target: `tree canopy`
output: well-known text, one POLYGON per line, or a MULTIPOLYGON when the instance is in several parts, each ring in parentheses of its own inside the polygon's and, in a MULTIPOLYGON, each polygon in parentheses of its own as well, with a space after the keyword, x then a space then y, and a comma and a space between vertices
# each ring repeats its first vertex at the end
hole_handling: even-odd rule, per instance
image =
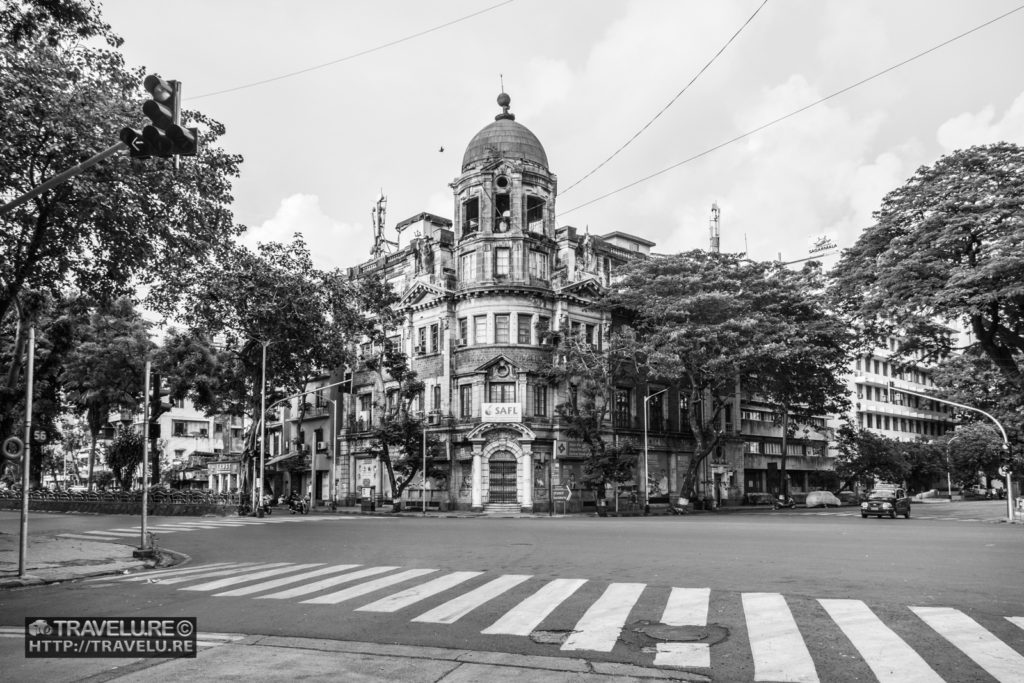
POLYGON ((874 222, 843 255, 832 274, 831 298, 834 304, 862 328, 869 339, 879 341, 894 335, 902 339, 904 356, 919 352, 936 361, 953 349, 950 326, 962 325, 974 335, 969 345, 989 358, 1002 374, 1019 388, 1024 352, 1024 149, 1007 142, 960 150, 939 159, 934 165, 922 167, 902 186, 886 194, 874 222))

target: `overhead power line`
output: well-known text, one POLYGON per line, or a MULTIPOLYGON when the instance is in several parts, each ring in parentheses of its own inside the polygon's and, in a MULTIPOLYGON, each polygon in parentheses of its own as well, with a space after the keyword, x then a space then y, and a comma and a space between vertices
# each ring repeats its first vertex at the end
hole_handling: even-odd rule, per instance
POLYGON ((614 158, 636 139, 681 97, 694 83, 716 60, 755 17, 769 0, 764 0, 761 4, 729 39, 697 73, 659 112, 612 154, 581 178, 558 193, 560 197, 595 173, 614 158))
POLYGON ((779 123, 899 68, 1001 20, 1023 9, 1023 4, 1009 11, 887 68, 784 115, 718 144, 692 156, 616 189, 564 211, 558 211, 561 216, 602 200, 659 176, 669 171, 691 162, 779 123))
POLYGON ((364 56, 432 33, 491 11, 511 3, 516 0, 504 0, 504 1, 478 11, 413 34, 324 63, 265 79, 221 90, 194 96, 189 99, 197 99, 224 94, 254 87, 300 75, 364 56))

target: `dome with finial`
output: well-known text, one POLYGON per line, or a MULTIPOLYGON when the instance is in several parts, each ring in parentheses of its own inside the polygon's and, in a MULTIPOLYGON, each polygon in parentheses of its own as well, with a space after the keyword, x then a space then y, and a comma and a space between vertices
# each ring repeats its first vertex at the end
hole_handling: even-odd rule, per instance
POLYGON ((547 171, 548 165, 546 154, 539 140, 529 129, 515 121, 515 115, 509 112, 510 96, 503 92, 497 98, 498 105, 502 108, 502 112, 495 116, 495 121, 485 127, 474 136, 467 147, 463 158, 462 171, 465 172, 471 168, 498 158, 522 160, 540 166, 547 171))

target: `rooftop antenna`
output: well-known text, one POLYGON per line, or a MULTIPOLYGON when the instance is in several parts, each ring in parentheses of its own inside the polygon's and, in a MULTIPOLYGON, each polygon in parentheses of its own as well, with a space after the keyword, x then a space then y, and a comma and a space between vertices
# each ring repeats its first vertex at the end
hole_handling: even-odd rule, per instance
POLYGON ((711 209, 710 228, 710 249, 712 253, 720 253, 720 209, 716 202, 713 202, 711 209))
POLYGON ((387 240, 384 234, 385 224, 387 198, 381 189, 379 197, 371 212, 371 221, 373 225, 374 233, 374 242, 371 252, 371 257, 376 258, 390 252, 390 247, 397 247, 399 242, 387 240))

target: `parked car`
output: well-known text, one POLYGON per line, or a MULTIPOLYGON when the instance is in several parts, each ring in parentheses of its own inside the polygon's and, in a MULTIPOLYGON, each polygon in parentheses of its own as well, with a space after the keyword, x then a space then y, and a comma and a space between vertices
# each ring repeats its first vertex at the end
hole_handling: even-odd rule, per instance
POLYGON ((812 491, 806 494, 806 507, 810 508, 822 506, 825 507, 841 507, 841 501, 835 495, 828 491, 812 491))
POLYGON ((975 484, 963 490, 964 496, 981 497, 988 499, 992 498, 992 490, 980 484, 975 484))
POLYGON ((855 505, 861 503, 862 497, 856 491, 844 490, 835 494, 842 504, 847 505, 855 505))
POLYGON ((868 497, 861 505, 861 515, 863 519, 871 515, 879 517, 886 516, 894 518, 900 513, 908 520, 910 516, 910 499, 902 489, 876 489, 869 493, 868 497))

